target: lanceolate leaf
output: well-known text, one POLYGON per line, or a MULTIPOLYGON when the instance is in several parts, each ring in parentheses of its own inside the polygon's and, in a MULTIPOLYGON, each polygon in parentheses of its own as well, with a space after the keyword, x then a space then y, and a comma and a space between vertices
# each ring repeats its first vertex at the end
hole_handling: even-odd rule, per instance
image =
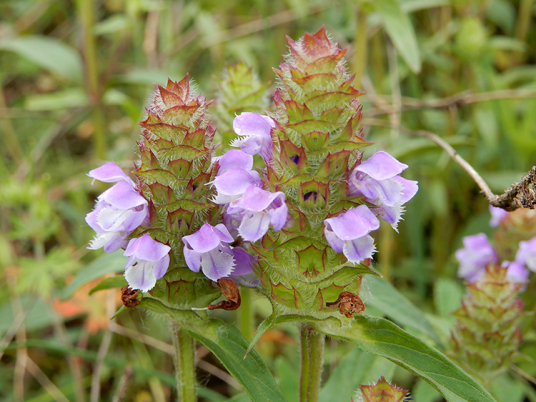
POLYGON ((349 326, 342 327, 325 323, 317 327, 328 335, 352 341, 364 351, 382 356, 423 378, 440 391, 448 402, 496 402, 493 398, 479 383, 448 359, 445 355, 404 331, 393 323, 385 319, 366 316, 356 316, 349 326))
POLYGON ((405 61, 413 72, 417 74, 421 69, 421 62, 419 50, 414 30, 408 15, 402 8, 398 0, 376 0, 376 8, 382 19, 383 26, 400 55, 405 61))
POLYGON ((366 275, 363 280, 363 286, 368 288, 373 296, 370 300, 364 299, 365 302, 380 310, 391 319, 405 327, 410 327, 419 331, 429 336, 438 343, 439 341, 438 336, 432 328, 425 315, 391 284, 384 279, 376 277, 372 275, 366 275))
POLYGON ((124 276, 113 276, 115 277, 110 277, 103 280, 97 285, 90 290, 89 295, 91 295, 96 292, 98 291, 115 288, 121 288, 128 284, 124 276))
POLYGON ((251 351, 244 359, 249 344, 237 328, 218 319, 205 320, 193 311, 170 309, 157 300, 149 298, 142 298, 140 306, 154 312, 167 315, 178 322, 194 338, 205 345, 222 363, 233 377, 237 379, 247 392, 252 402, 282 402, 286 400, 277 385, 272 375, 262 360, 255 351, 251 351))

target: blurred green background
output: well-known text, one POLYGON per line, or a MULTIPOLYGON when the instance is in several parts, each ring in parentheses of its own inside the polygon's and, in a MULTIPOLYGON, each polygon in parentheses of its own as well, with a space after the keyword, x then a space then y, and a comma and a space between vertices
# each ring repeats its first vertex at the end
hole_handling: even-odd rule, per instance
MULTIPOLYGON (((144 118, 144 105, 153 90, 153 82, 164 85, 168 77, 180 80, 188 71, 208 99, 217 97, 217 83, 227 65, 242 61, 273 87, 275 79, 271 67, 277 67, 287 51, 285 34, 296 40, 306 32, 316 32, 323 23, 333 39, 347 51, 348 67, 357 75, 355 85, 363 90, 365 139, 375 142, 365 155, 384 148, 409 166, 404 177, 420 181, 420 192, 409 204, 398 234, 385 226, 377 234, 377 269, 412 301, 426 312, 441 315, 456 308, 461 292, 453 255, 464 235, 490 231, 487 203, 470 177, 430 140, 399 131, 400 125, 411 131, 426 130, 440 135, 474 166, 497 194, 528 171, 536 161, 536 28, 534 21, 536 6, 532 0, 379 0, 375 1, 303 0, 197 1, 101 0, 1 0, 0 5, 0 283, 0 397, 1 401, 112 400, 123 380, 128 384, 126 400, 145 401, 174 400, 173 371, 167 323, 136 311, 125 313, 112 323, 108 319, 118 309, 118 294, 114 291, 87 294, 104 271, 122 271, 123 258, 85 250, 94 233, 83 221, 104 185, 92 184, 85 173, 107 161, 113 161, 128 171, 136 159, 137 122, 144 118), (437 306, 437 283, 452 297, 450 308, 437 306)), ((293 328, 280 327, 257 346, 291 402, 297 398, 297 360, 293 328)), ((247 400, 216 359, 199 348, 198 376, 202 401, 247 400)), ((376 359, 364 384, 377 378, 382 373, 414 392, 417 401, 434 401, 437 395, 422 382, 383 359, 376 359)), ((324 376, 330 374, 349 347, 328 343, 324 376)), ((259 295, 254 304, 259 322, 270 310, 259 295)), ((232 311, 216 314, 232 323, 237 320, 232 311)))

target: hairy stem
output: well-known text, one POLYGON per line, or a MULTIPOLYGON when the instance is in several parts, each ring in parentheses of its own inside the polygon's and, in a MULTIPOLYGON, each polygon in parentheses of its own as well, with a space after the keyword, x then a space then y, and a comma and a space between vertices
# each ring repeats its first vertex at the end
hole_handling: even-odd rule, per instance
POLYGON ((309 395, 308 402, 317 402, 319 399, 321 381, 321 377, 323 365, 324 342, 325 338, 324 335, 312 330, 309 333, 309 340, 310 362, 311 366, 310 370, 309 391, 309 395))
POLYGON ((301 352, 301 366, 300 389, 300 402, 317 402, 319 398, 321 379, 323 364, 324 340, 324 335, 317 332, 313 329, 304 325, 300 330, 301 352))
POLYGON ((310 375, 310 365, 309 342, 309 330, 306 326, 302 326, 300 332, 300 339, 301 365, 300 388, 300 402, 308 402, 308 394, 310 375))
POLYGON ((188 335, 186 331, 181 329, 175 322, 173 325, 173 334, 172 338, 175 351, 174 357, 176 372, 176 379, 178 395, 178 400, 182 402, 196 402, 195 377, 194 344, 193 339, 188 335))
POLYGON ((242 334, 247 341, 251 341, 253 336, 254 328, 254 313, 252 301, 253 297, 253 289, 243 287, 241 290, 241 305, 239 310, 240 318, 240 329, 242 334))

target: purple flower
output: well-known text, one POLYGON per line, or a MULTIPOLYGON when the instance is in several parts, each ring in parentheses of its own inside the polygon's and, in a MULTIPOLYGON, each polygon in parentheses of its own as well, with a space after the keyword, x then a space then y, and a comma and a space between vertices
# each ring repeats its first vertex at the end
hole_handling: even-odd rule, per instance
POLYGON ((243 137, 236 140, 230 145, 240 147, 243 152, 252 155, 259 154, 267 164, 271 160, 272 148, 271 129, 275 127, 275 123, 270 117, 250 112, 244 112, 235 118, 233 122, 233 128, 236 134, 243 137))
POLYGON ((217 194, 212 201, 218 204, 227 204, 243 195, 248 187, 253 186, 262 187, 262 182, 258 172, 252 170, 253 166, 253 157, 239 150, 231 150, 221 157, 213 158, 213 161, 219 161, 219 168, 217 176, 212 183, 217 190, 217 194))
POLYGON ((491 219, 489 223, 490 227, 496 227, 508 216, 509 212, 504 210, 501 208, 494 207, 490 205, 489 208, 491 215, 491 219))
POLYGON ((125 277, 129 285, 133 289, 138 289, 144 292, 151 290, 156 285, 156 280, 162 278, 167 271, 170 261, 169 253, 170 247, 152 239, 149 234, 144 234, 142 237, 130 240, 126 249, 124 255, 129 257, 126 267, 125 277))
POLYGON ((521 241, 519 244, 519 248, 515 260, 516 262, 525 266, 532 271, 536 273, 536 237, 534 237, 527 241, 521 241))
POLYGON ((251 186, 246 191, 243 196, 230 203, 227 208, 225 222, 235 221, 237 225, 237 231, 242 238, 247 241, 255 241, 260 239, 267 231, 271 224, 275 232, 281 230, 287 221, 288 213, 288 208, 285 202, 285 194, 281 192, 272 193, 257 187, 251 186))
POLYGON ((501 264, 503 268, 506 267, 508 268, 507 273, 507 277, 511 282, 518 283, 526 283, 530 274, 530 271, 526 269, 525 265, 516 261, 513 262, 505 261, 501 264))
POLYGON ((119 182, 104 192, 98 197, 95 209, 86 216, 86 221, 97 233, 89 248, 96 249, 103 247, 105 252, 112 252, 126 246, 125 238, 134 230, 148 219, 148 202, 135 189, 135 184, 118 166, 111 162, 89 172, 89 176, 95 179, 106 182, 119 182))
POLYGON ((346 257, 350 262, 359 263, 364 260, 371 257, 375 251, 374 240, 368 233, 379 228, 380 223, 374 214, 365 205, 361 205, 356 208, 351 209, 344 213, 333 218, 326 219, 324 222, 325 227, 324 232, 326 238, 333 250, 339 253, 343 252, 346 257))
POLYGON ((190 269, 195 272, 199 272, 201 267, 205 276, 214 281, 225 277, 229 277, 232 272, 234 276, 248 275, 252 273, 253 257, 243 249, 230 247, 228 243, 235 241, 223 224, 219 224, 214 227, 206 222, 200 229, 191 235, 182 237, 184 245, 184 256, 187 264, 190 269))
POLYGON ((350 184, 349 195, 360 196, 364 196, 365 200, 377 206, 377 208, 373 208, 372 212, 393 226, 395 230, 403 212, 403 204, 410 200, 415 195, 418 190, 418 182, 402 178, 398 175, 409 166, 400 162, 386 152, 381 151, 374 154, 355 168, 350 175, 350 184))
POLYGON ((490 264, 498 264, 498 258, 495 250, 484 233, 474 235, 465 237, 464 236, 463 241, 464 248, 457 250, 455 254, 460 264, 458 272, 458 276, 466 279, 467 283, 473 283, 485 273, 485 268, 490 264))

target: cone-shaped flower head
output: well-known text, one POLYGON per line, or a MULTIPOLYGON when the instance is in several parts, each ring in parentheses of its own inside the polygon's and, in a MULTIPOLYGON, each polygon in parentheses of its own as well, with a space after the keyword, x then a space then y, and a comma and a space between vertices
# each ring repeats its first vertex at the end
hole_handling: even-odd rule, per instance
POLYGON ((453 331, 451 340, 452 356, 471 374, 480 379, 483 383, 488 385, 493 378, 510 368, 513 358, 519 347, 522 337, 520 325, 523 317, 523 302, 516 297, 524 284, 511 282, 508 278, 507 269, 493 265, 489 265, 482 276, 475 283, 468 285, 468 294, 462 302, 462 307, 452 314, 457 318, 457 328, 453 331))
POLYGON ((401 217, 403 211, 402 206, 414 196, 418 190, 418 182, 405 179, 400 176, 400 173, 408 167, 384 151, 381 151, 374 154, 355 168, 350 176, 350 185, 349 194, 364 197, 366 201, 377 206, 373 210, 374 213, 390 224, 396 229, 401 217))
POLYGON ((409 391, 397 387, 392 385, 384 379, 383 374, 376 384, 372 385, 360 385, 361 395, 360 401, 365 402, 403 402, 404 399, 408 392, 409 391))
POLYGON ((350 262, 359 263, 366 259, 371 258, 375 250, 374 243, 374 239, 368 234, 372 231, 378 229, 380 224, 378 220, 365 204, 337 216, 324 221, 325 227, 324 233, 329 244, 336 252, 343 252, 350 262))
POLYGON ((89 172, 89 177, 105 182, 118 182, 99 196, 94 210, 86 216, 86 221, 97 233, 89 248, 93 249, 104 248, 104 252, 112 252, 126 246, 126 237, 148 219, 148 201, 136 190, 134 182, 114 163, 110 162, 89 172))
POLYGON ((495 250, 484 233, 480 233, 475 235, 464 237, 463 242, 464 248, 456 251, 456 257, 460 264, 458 271, 458 276, 465 279, 468 283, 473 283, 484 274, 486 266, 490 264, 498 264, 498 258, 495 250))
POLYGON ((171 249, 170 247, 154 240, 147 233, 139 238, 130 240, 126 249, 124 255, 129 257, 126 267, 125 277, 129 285, 133 289, 138 289, 144 292, 151 290, 156 285, 156 280, 162 278, 167 271, 170 261, 169 253, 171 249))

